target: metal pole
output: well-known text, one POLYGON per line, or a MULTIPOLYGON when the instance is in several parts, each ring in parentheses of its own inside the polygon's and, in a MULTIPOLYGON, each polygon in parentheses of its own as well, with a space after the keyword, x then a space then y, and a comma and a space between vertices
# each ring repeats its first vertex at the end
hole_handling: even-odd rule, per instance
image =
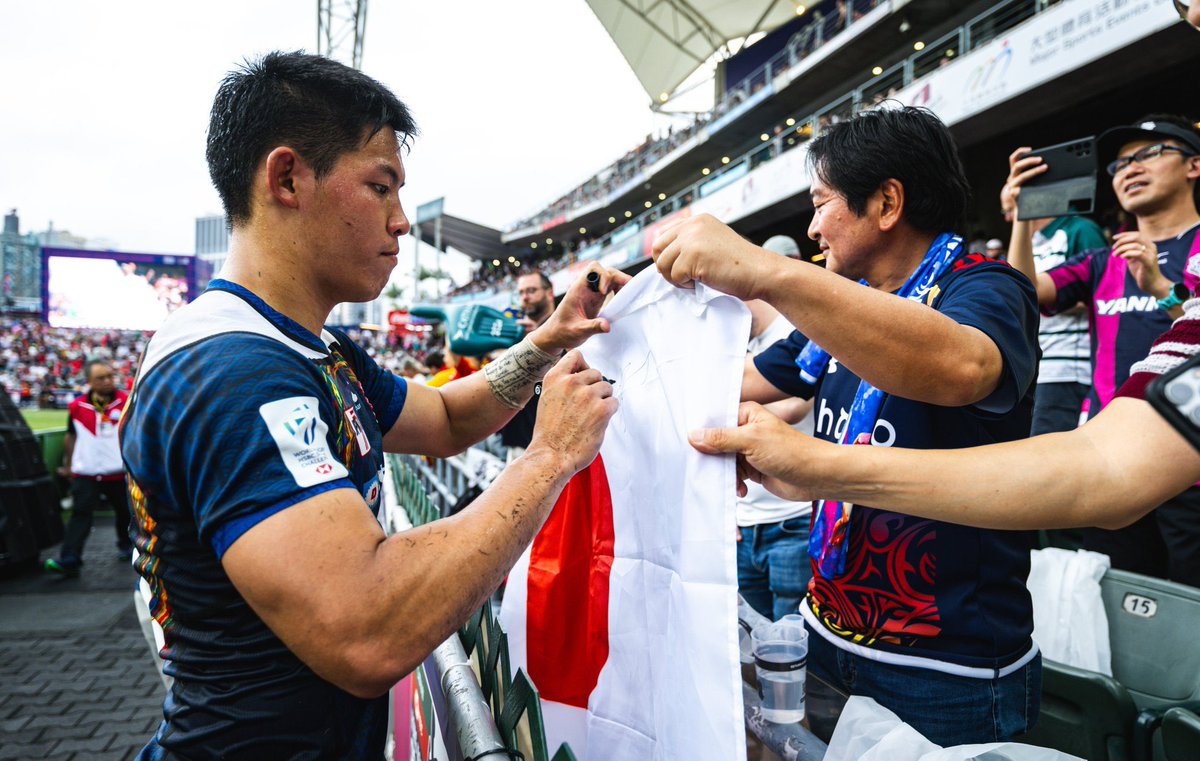
POLYGON ((412 233, 414 237, 414 252, 413 283, 414 291, 410 306, 415 306, 419 300, 419 251, 421 243, 421 239, 419 225, 413 223, 412 228, 412 233))
POLYGON ((442 243, 441 241, 442 225, 442 217, 438 216, 435 222, 434 239, 434 245, 436 252, 436 266, 435 289, 438 301, 442 297, 441 282, 442 243))
POLYGON ((490 759, 511 758, 492 719, 492 715, 470 665, 470 661, 456 632, 434 651, 433 655, 441 680, 441 684, 449 714, 457 736, 463 758, 477 758, 484 756, 490 759))

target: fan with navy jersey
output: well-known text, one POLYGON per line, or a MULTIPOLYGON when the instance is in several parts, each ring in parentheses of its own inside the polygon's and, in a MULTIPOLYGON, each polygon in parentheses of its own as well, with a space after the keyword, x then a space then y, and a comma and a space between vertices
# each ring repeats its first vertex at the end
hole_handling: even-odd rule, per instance
MULTIPOLYGON (((1029 532, 998 532, 916 518, 856 504, 849 536, 845 574, 829 578, 816 573, 803 613, 817 632, 841 647, 880 661, 902 665, 936 665, 939 670, 966 676, 1010 672, 1026 664, 1037 652, 1031 640, 1032 624, 1029 596, 1024 584, 1035 539, 1029 532)), ((1004 264, 969 253, 936 282, 927 301, 935 310, 961 324, 979 329, 994 341, 1004 359, 1004 377, 996 390, 978 404, 957 408, 928 404, 890 395, 885 398, 872 438, 873 445, 923 449, 951 449, 1012 440, 1028 436, 1037 356, 1034 346, 1037 322, 1032 289, 1025 278, 1004 264)), ((814 399, 815 437, 840 443, 860 379, 834 358, 815 386, 803 381, 794 362, 808 341, 798 331, 755 357, 755 365, 766 380, 792 395, 814 399)))

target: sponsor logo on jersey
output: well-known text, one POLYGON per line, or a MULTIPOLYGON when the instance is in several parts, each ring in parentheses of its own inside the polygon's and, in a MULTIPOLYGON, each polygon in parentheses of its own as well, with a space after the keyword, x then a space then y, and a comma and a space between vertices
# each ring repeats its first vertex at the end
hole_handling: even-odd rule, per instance
MULTIPOLYGON (((826 399, 822 398, 819 402, 815 424, 816 433, 831 437, 834 441, 841 442, 845 435, 850 419, 849 410, 842 408, 835 414, 833 408, 829 406, 826 399)), ((860 444, 870 443, 876 446, 888 447, 894 445, 896 438, 896 428, 887 420, 881 417, 876 423, 869 441, 863 440, 864 433, 853 443, 860 444)))
POLYGON ((319 403, 314 396, 286 398, 266 403, 259 407, 259 413, 279 451, 281 460, 300 487, 307 487, 345 477, 349 474, 345 467, 335 459, 326 441, 328 426, 318 415, 319 403))
POLYGON ((1096 308, 1097 314, 1103 316, 1139 312, 1156 312, 1159 308, 1156 299, 1152 296, 1131 296, 1108 300, 1101 299, 1096 301, 1096 308))
POLYGON ((315 439, 317 416, 314 407, 306 402, 298 405, 290 411, 290 417, 283 422, 284 426, 288 433, 299 440, 305 445, 311 445, 315 439))

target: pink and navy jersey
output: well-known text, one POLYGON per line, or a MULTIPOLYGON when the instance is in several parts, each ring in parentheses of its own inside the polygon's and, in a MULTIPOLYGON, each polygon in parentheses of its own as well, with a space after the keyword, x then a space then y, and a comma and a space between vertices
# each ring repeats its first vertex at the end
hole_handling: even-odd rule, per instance
MULTIPOLYGON (((1093 377, 1092 387, 1087 402, 1089 419, 1106 406, 1129 376, 1131 366, 1146 356, 1154 340, 1171 326, 1171 318, 1158 305, 1156 299, 1139 288, 1125 261, 1112 255, 1109 249, 1092 249, 1047 272, 1057 288, 1056 303, 1044 313, 1053 314, 1082 302, 1088 307, 1093 377)), ((1160 269, 1167 279, 1195 287, 1195 276, 1184 274, 1197 234, 1198 224, 1171 239, 1156 242, 1160 269)))
POLYGON ((163 630, 165 671, 177 679, 164 704, 165 720, 140 757, 381 758, 386 731, 386 698, 364 701, 318 677, 275 636, 234 587, 220 563, 224 552, 259 522, 333 489, 354 489, 373 513, 380 507, 384 461, 382 437, 396 421, 406 400, 406 383, 382 369, 343 334, 327 329, 316 336, 237 284, 215 279, 203 295, 171 315, 148 345, 122 426, 121 445, 128 472, 138 557, 134 566, 150 587, 150 614, 163 630))
MULTIPOLYGON (((984 530, 855 505, 848 538, 845 574, 830 579, 816 573, 801 611, 815 631, 838 647, 874 660, 977 678, 991 678, 1018 670, 1038 654, 1032 640, 1032 605, 1025 585, 1035 536, 1032 532, 984 530)), ((887 395, 872 435, 872 445, 924 449, 962 448, 1025 438, 1029 433, 1038 356, 1038 318, 1035 294, 1029 280, 1005 264, 968 253, 938 279, 927 301, 940 314, 984 332, 995 344, 1003 358, 1004 371, 996 391, 972 406, 953 408, 887 395)), ((861 379, 834 357, 814 387, 803 380, 794 361, 807 341, 798 331, 755 357, 755 366, 770 383, 791 395, 814 399, 815 437, 839 443, 850 420, 850 410, 861 379)))

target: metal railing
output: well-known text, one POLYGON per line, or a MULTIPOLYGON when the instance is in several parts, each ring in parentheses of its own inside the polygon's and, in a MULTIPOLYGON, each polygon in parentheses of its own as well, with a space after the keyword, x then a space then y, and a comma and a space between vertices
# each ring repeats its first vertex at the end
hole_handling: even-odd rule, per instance
MULTIPOLYGON (((823 127, 873 106, 955 59, 976 49, 1062 0, 1003 0, 918 51, 882 70, 835 100, 815 109, 805 116, 791 117, 792 124, 760 145, 749 149, 726 163, 717 165, 708 175, 630 219, 629 223, 603 236, 592 244, 604 252, 628 225, 644 226, 688 205, 701 194, 701 188, 723 174, 748 163, 752 169, 819 134, 823 127)), ((741 81, 743 82, 768 82, 804 58, 789 45, 741 81)), ((730 94, 713 113, 715 119, 736 99, 739 103, 751 91, 739 86, 728 90, 730 94)), ((855 7, 862 3, 874 7, 870 0, 856 0, 855 7)))
MULTIPOLYGON (((511 675, 507 638, 489 600, 471 616, 461 630, 441 644, 431 656, 439 676, 438 682, 462 758, 523 758, 532 761, 575 761, 570 747, 563 744, 551 758, 547 749, 538 693, 531 680, 521 671, 511 675)), ((462 496, 492 480, 480 465, 488 466, 495 457, 478 451, 476 455, 433 460, 411 455, 388 455, 396 495, 414 527, 447 516, 462 496)), ((433 716, 424 717, 427 726, 432 724, 433 716)))

